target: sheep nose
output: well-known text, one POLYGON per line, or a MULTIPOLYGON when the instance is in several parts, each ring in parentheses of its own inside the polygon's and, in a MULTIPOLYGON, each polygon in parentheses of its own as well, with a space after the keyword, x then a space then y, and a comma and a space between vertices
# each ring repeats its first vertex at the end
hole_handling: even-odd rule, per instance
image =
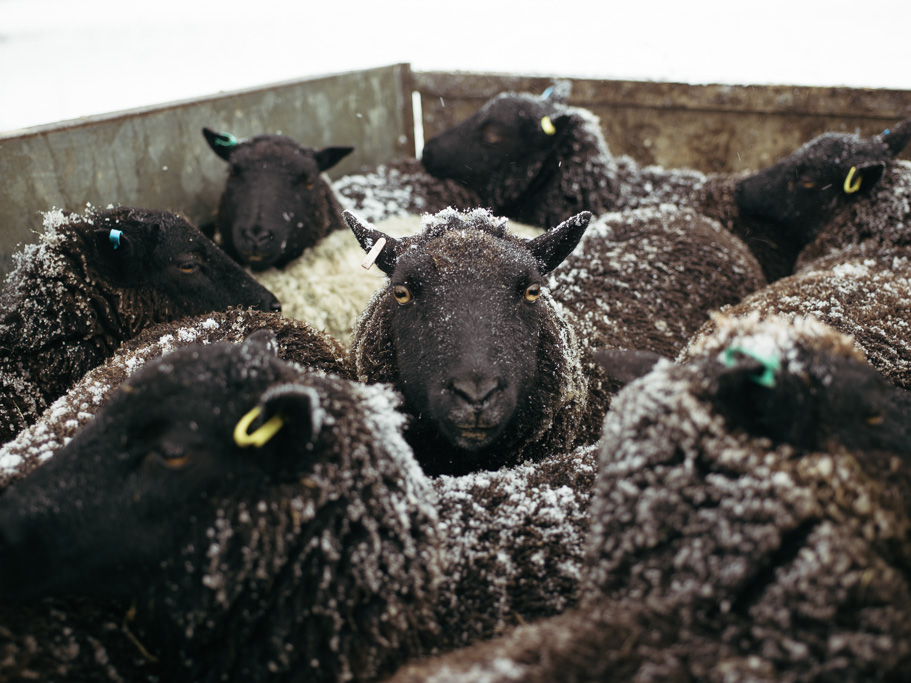
POLYGON ((455 379, 451 380, 450 385, 451 390, 456 396, 466 403, 476 407, 480 407, 491 399, 495 393, 499 391, 500 387, 500 381, 496 378, 471 378, 469 379, 455 379))
POLYGON ((248 240, 257 247, 262 247, 269 243, 273 238, 273 234, 271 231, 264 228, 258 224, 243 229, 242 232, 243 237, 248 240))

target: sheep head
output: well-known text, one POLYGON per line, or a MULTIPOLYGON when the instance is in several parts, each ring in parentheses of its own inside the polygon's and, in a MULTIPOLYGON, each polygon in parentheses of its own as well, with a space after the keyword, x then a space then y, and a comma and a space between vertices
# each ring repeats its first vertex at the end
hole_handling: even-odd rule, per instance
POLYGON ((742 179, 736 187, 736 201, 743 215, 772 221, 790 230, 802 245, 808 244, 838 205, 868 194, 887 170, 895 157, 905 146, 911 136, 911 118, 882 134, 868 138, 842 133, 825 133, 808 142, 789 156, 766 169, 742 179))
POLYGON ((327 147, 319 150, 303 146, 288 137, 273 135, 261 135, 246 141, 239 141, 232 135, 204 128, 203 133, 211 149, 229 164, 229 175, 220 201, 216 223, 226 251, 239 262, 256 271, 283 266, 299 256, 332 230, 344 226, 338 219, 338 207, 331 190, 320 174, 333 167, 352 151, 353 147, 327 147))
MULTIPOLYGON (((168 319, 225 309, 231 306, 253 307, 263 310, 281 311, 281 305, 273 295, 246 273, 208 238, 178 215, 170 212, 127 207, 116 207, 90 213, 83 217, 72 215, 65 220, 86 235, 88 252, 85 257, 87 264, 104 282, 123 291, 143 292, 159 299, 168 312, 161 318, 148 311, 134 313, 152 317, 157 322, 168 319)), ((127 318, 131 311, 120 311, 127 318)))
POLYGON ((455 179, 479 194, 486 205, 494 207, 498 213, 508 213, 507 208, 519 202, 541 174, 550 172, 546 160, 559 144, 563 135, 573 124, 572 115, 565 113, 558 97, 536 97, 524 94, 505 93, 490 101, 468 119, 427 141, 422 152, 422 163, 428 172, 435 177, 455 179))
POLYGON ((534 414, 540 405, 559 400, 556 396, 546 399, 535 394, 555 378, 541 378, 564 361, 552 357, 565 353, 554 339, 554 310, 543 276, 561 263, 577 244, 590 220, 590 214, 582 213, 528 242, 507 233, 504 221, 483 210, 463 213, 450 209, 426 218, 424 233, 398 240, 373 229, 349 212, 345 217, 366 252, 382 238, 386 241, 375 261, 390 277, 386 287, 377 294, 359 324, 354 343, 362 357, 358 371, 370 381, 391 381, 404 395, 408 411, 415 417, 408 434, 413 445, 425 439, 434 445, 415 447, 416 456, 428 472, 458 472, 501 465, 527 430, 539 428, 534 414), (369 337, 371 346, 385 336, 385 349, 374 355, 359 341, 369 337))
POLYGON ((398 399, 385 387, 369 387, 287 364, 276 358, 277 345, 271 331, 259 331, 240 344, 218 343, 181 348, 143 367, 120 388, 89 425, 49 461, 0 495, 0 595, 5 600, 29 600, 51 595, 135 597, 142 642, 159 658, 167 680, 374 680, 411 655, 436 627, 431 608, 439 569, 432 493, 401 435, 402 416, 394 411, 398 399))

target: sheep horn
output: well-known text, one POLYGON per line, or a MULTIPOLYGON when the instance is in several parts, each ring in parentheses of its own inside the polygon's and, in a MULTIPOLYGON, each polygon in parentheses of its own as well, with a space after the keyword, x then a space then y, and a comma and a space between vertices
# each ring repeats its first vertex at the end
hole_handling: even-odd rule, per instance
POLYGON ((260 414, 262 410, 261 406, 256 406, 242 417, 235 426, 233 437, 237 445, 242 448, 252 446, 259 448, 265 445, 284 425, 284 420, 278 415, 274 416, 250 435, 247 431, 250 425, 260 414))
POLYGON ((843 184, 843 189, 846 194, 851 194, 856 192, 860 189, 863 178, 861 174, 857 173, 857 169, 856 166, 852 166, 843 184), (854 179, 856 173, 856 182, 854 179))
POLYGON ((386 275, 391 274, 395 267, 398 240, 378 230, 352 212, 347 210, 343 214, 344 219, 354 234, 362 248, 369 254, 363 265, 368 268, 374 262, 386 275), (376 249, 382 240, 383 244, 376 249))

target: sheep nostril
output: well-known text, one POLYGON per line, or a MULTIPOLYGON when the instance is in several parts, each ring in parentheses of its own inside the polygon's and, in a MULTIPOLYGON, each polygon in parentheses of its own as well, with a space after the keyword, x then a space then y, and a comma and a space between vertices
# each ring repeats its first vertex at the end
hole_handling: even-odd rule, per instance
POLYGON ((492 398, 494 394, 498 392, 500 388, 500 381, 495 378, 482 378, 480 379, 454 379, 450 381, 449 385, 452 392, 459 398, 465 402, 472 405, 480 405, 492 398))
POLYGON ((281 312, 282 310, 282 304, 276 298, 270 305, 270 310, 276 312, 281 312))

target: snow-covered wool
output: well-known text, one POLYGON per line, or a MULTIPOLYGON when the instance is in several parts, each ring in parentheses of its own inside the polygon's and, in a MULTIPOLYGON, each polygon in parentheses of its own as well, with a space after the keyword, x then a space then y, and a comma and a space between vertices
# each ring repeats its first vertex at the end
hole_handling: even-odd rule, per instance
POLYGON ((667 358, 675 357, 694 332, 707 321, 710 312, 736 302, 765 285, 761 269, 755 258, 742 242, 715 222, 690 210, 668 204, 605 214, 593 222, 572 254, 549 275, 549 286, 554 296, 575 318, 580 341, 590 351, 601 348, 650 351, 667 358))
POLYGON ((113 356, 85 374, 73 387, 59 398, 30 426, 0 448, 0 489, 27 475, 70 441, 77 431, 87 424, 121 384, 148 362, 180 348, 195 344, 209 344, 221 341, 239 343, 256 330, 267 329, 275 335, 278 357, 285 361, 352 379, 354 374, 345 350, 337 341, 302 322, 286 318, 277 312, 231 309, 154 325, 120 346, 113 356))
POLYGON ((153 667, 163 681, 263 680, 370 681, 389 673, 401 662, 425 650, 437 633, 433 609, 440 572, 433 491, 402 438, 398 398, 384 386, 367 386, 278 360, 272 333, 259 331, 240 344, 219 343, 184 347, 149 363, 127 381, 78 435, 32 474, 6 489, 0 500, 0 591, 5 601, 33 599, 48 594, 84 594, 136 599, 130 627, 138 642, 158 661, 153 667), (261 433, 278 418, 279 430, 267 436, 261 433))
MULTIPOLYGON (((349 230, 332 233, 283 269, 272 268, 254 274, 255 278, 282 301, 282 315, 304 321, 347 344, 358 318, 375 292, 383 286, 385 274, 375 268, 363 269, 364 252, 349 230)), ((422 218, 415 214, 393 215, 376 224, 377 229, 393 237, 406 237, 420 231, 422 218)), ((531 238, 540 234, 543 230, 511 222, 511 232, 531 238)))
POLYGON ((600 381, 585 372, 577 335, 549 292, 544 277, 570 253, 586 228, 590 214, 576 216, 530 241, 509 234, 505 221, 480 208, 466 213, 448 209, 424 218, 424 232, 400 239, 385 235, 349 212, 345 216, 364 250, 368 252, 382 239, 386 240, 374 262, 390 279, 373 297, 358 322, 352 340, 352 358, 361 381, 391 383, 405 395, 405 410, 413 417, 405 433, 425 471, 436 474, 460 474, 533 460, 595 440, 607 402, 607 393, 596 393, 600 381))
POLYGON ((359 173, 343 176, 331 184, 346 208, 355 210, 368 221, 377 222, 392 217, 412 214, 435 213, 448 207, 464 210, 468 210, 482 205, 481 199, 473 191, 456 181, 444 178, 437 178, 429 174, 417 159, 403 159, 386 163, 359 173))
POLYGON ((467 120, 427 141, 421 161, 432 175, 457 180, 473 190, 494 213, 548 228, 561 218, 586 209, 596 214, 640 206, 666 203, 692 207, 714 219, 739 236, 756 255, 769 282, 790 273, 800 250, 816 236, 836 207, 861 201, 883 174, 887 173, 911 136, 911 119, 902 122, 880 135, 864 139, 854 135, 828 133, 813 139, 787 158, 756 174, 703 174, 694 170, 641 166, 628 156, 613 157, 603 137, 597 116, 586 110, 566 105, 559 97, 544 97, 521 93, 502 93, 491 100, 467 120))
POLYGON ((890 385, 862 362, 850 339, 815 321, 753 318, 719 321, 719 334, 703 343, 700 354, 685 364, 664 363, 617 394, 607 418, 591 515, 587 590, 582 606, 561 616, 517 629, 507 637, 404 667, 390 681, 449 683, 480 681, 496 682, 690 680, 723 681, 902 680, 911 675, 911 584, 906 569, 911 558, 911 509, 906 492, 911 479, 907 393, 890 385))
POLYGON ((322 174, 352 151, 353 147, 327 147, 319 150, 301 145, 290 137, 278 135, 260 135, 241 142, 232 135, 203 128, 203 133, 211 149, 229 164, 229 172, 219 204, 215 221, 215 230, 226 252, 242 264, 257 272, 270 267, 282 268, 331 232, 346 228, 341 216, 341 207, 328 181, 322 174))
POLYGON ((501 634, 518 624, 563 612, 578 602, 584 567, 585 541, 590 519, 588 510, 596 473, 597 447, 592 445, 549 456, 537 462, 459 476, 439 476, 432 480, 437 493, 441 542, 445 549, 446 562, 437 609, 442 634, 438 646, 447 650, 501 634))
MULTIPOLYGON (((738 317, 759 314, 764 316, 776 314, 795 319, 813 317, 852 337, 855 345, 865 356, 868 362, 893 383, 911 390, 911 245, 902 247, 883 247, 874 243, 863 243, 846 247, 809 263, 795 273, 749 295, 742 302, 722 309, 727 316, 738 317)), ((710 319, 694 336, 691 345, 698 345, 703 337, 714 334, 716 323, 710 319)), ((681 358, 689 357, 693 352, 688 348, 682 351, 681 358)))
POLYGON ((119 344, 154 323, 235 306, 279 310, 279 301, 181 216, 168 212, 122 207, 86 211, 84 215, 48 212, 38 244, 27 246, 14 257, 15 265, 0 294, 0 443, 5 442, 32 421, 51 403, 87 371, 112 354, 119 344))

